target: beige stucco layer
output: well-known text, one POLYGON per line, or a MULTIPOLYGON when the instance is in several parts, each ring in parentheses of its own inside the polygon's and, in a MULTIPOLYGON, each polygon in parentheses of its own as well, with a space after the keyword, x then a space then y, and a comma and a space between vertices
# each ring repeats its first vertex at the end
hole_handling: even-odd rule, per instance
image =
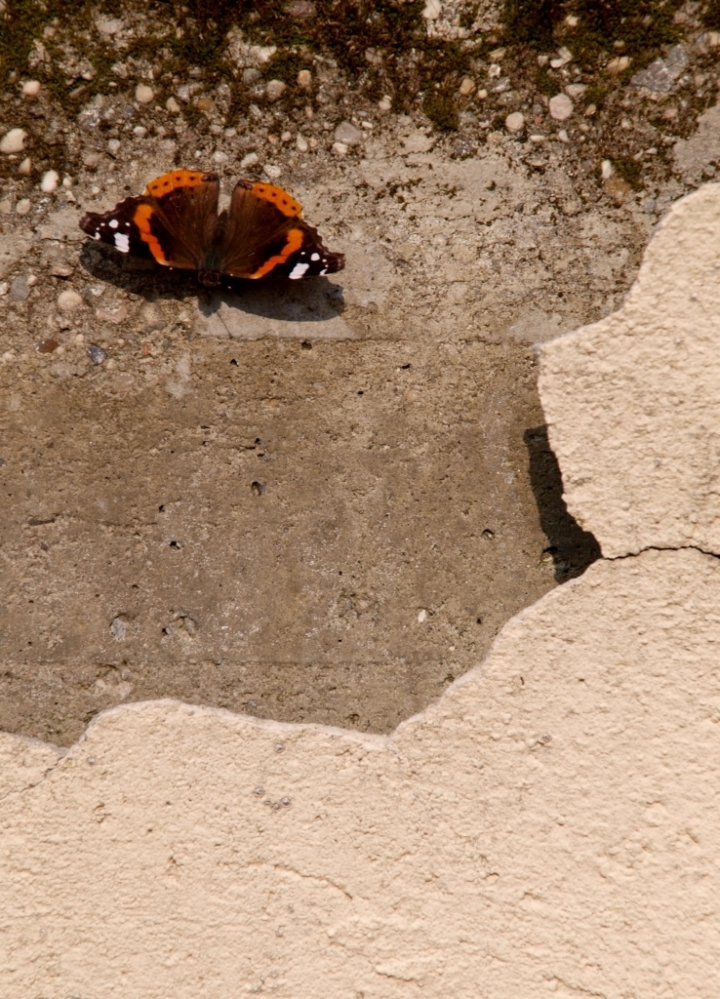
POLYGON ((606 557, 637 552, 648 546, 676 548, 685 544, 720 553, 720 185, 709 185, 676 204, 651 240, 638 278, 621 310, 604 320, 553 341, 542 348, 540 388, 552 445, 559 459, 569 509, 582 525, 596 536, 606 557))
MULTIPOLYGON (((684 551, 645 553, 636 558, 594 564, 583 577, 555 591, 508 624, 485 663, 453 686, 439 703, 388 738, 269 723, 168 701, 126 706, 102 715, 59 764, 48 749, 46 775, 38 781, 38 746, 28 743, 28 787, 14 786, 2 801, 0 884, 1 994, 8 999, 211 999, 259 992, 289 999, 431 997, 514 999, 546 995, 654 999, 659 996, 705 997, 720 994, 720 826, 716 799, 720 766, 720 562, 712 556, 684 551)), ((6 737, 19 767, 22 741, 6 737)))

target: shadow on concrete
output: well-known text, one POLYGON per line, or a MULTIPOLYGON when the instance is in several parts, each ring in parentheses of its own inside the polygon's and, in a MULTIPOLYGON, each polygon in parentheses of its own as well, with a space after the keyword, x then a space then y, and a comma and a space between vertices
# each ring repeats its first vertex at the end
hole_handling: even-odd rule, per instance
POLYGON ((322 277, 293 281, 284 276, 270 276, 260 281, 243 280, 224 277, 222 288, 208 289, 198 281, 196 272, 161 267, 151 259, 124 256, 101 244, 88 239, 83 246, 79 261, 90 276, 128 292, 153 301, 161 299, 196 300, 203 318, 210 319, 223 307, 242 314, 293 323, 326 321, 339 317, 345 310, 343 288, 322 277))
POLYGON ((200 312, 207 320, 225 306, 243 313, 288 322, 313 322, 330 320, 340 315, 345 309, 342 288, 330 282, 324 277, 295 281, 279 276, 256 281, 229 280, 226 288, 210 291, 204 288, 198 295, 200 312))
POLYGON ((556 581, 561 582, 579 576, 595 561, 601 557, 601 549, 594 535, 582 529, 568 511, 563 496, 562 477, 557 459, 549 443, 547 425, 527 429, 524 434, 524 441, 528 450, 530 483, 536 500, 542 529, 550 543, 544 552, 554 563, 556 581))

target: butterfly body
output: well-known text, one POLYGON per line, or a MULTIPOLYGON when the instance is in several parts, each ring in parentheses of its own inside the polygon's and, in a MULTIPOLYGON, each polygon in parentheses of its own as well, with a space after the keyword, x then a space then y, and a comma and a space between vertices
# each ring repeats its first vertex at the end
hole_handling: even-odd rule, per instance
POLYGON ((152 259, 162 266, 197 271, 200 282, 212 287, 220 284, 223 276, 257 279, 273 274, 283 274, 292 279, 338 272, 344 267, 344 255, 327 250, 316 230, 303 220, 301 206, 290 194, 275 185, 241 180, 235 186, 228 209, 218 213, 219 179, 216 174, 176 169, 153 180, 142 196, 125 199, 108 213, 86 213, 79 222, 83 231, 125 253, 152 259))

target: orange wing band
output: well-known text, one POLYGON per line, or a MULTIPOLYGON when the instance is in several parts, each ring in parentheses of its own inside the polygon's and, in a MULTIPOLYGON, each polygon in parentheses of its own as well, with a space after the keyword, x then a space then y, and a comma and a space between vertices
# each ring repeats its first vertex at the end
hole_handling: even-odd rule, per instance
POLYGON ((290 229, 287 234, 287 241, 281 252, 267 260, 260 268, 247 276, 252 279, 256 279, 262 277, 267 274, 278 265, 283 263, 295 252, 301 248, 303 241, 303 231, 300 229, 290 229))
POLYGON ((200 171, 178 170, 168 172, 156 178, 148 184, 145 194, 159 199, 178 188, 194 187, 202 184, 205 175, 200 171))
POLYGON ((302 206, 287 192, 278 186, 262 183, 254 183, 252 189, 254 194, 259 198, 271 203, 282 212, 282 214, 289 218, 300 218, 302 214, 302 206))
POLYGON ((138 228, 141 238, 148 246, 156 262, 163 265, 170 266, 171 262, 167 260, 160 244, 156 237, 152 234, 150 220, 153 213, 152 206, 145 204, 140 204, 137 208, 133 217, 133 221, 138 228))

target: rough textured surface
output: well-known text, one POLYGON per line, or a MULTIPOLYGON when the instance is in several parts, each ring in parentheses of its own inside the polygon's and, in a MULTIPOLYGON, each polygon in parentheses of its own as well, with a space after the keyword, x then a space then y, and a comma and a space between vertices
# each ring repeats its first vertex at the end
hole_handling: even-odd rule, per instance
POLYGON ((620 311, 597 323, 549 343, 542 348, 540 384, 550 439, 561 465, 567 505, 580 524, 596 536, 606 557, 634 553, 648 547, 673 548, 685 545, 720 553, 720 509, 718 505, 718 454, 720 450, 720 372, 717 359, 720 307, 720 186, 710 184, 677 204, 660 226, 647 251, 636 282, 620 311))
POLYGON ((554 591, 506 626, 487 661, 452 687, 440 703, 387 737, 264 722, 172 702, 122 706, 101 716, 68 755, 57 763, 48 758, 43 781, 5 796, 0 823, 0 896, 3 997, 82 995, 124 999, 194 999, 256 993, 299 999, 328 995, 392 999, 424 995, 501 999, 539 995, 702 999, 720 990, 720 945, 715 912, 720 883, 715 796, 720 759, 720 691, 716 647, 720 632, 720 565, 714 557, 684 550, 594 564, 582 578, 554 591))
MULTIPOLYGON (((405 152, 434 141, 407 120, 393 138, 367 138, 363 157, 291 186, 330 243, 347 253, 348 267, 330 281, 269 282, 209 294, 193 278, 104 255, 78 228, 79 206, 48 204, 8 225, 30 238, 17 244, 20 299, 0 294, 0 552, 0 728, 68 745, 76 739, 96 712, 122 701, 174 697, 287 721, 310 721, 384 733, 437 698, 444 687, 484 656, 505 620, 598 557, 597 544, 567 516, 537 394, 534 344, 612 310, 634 275, 653 221, 638 205, 580 204, 558 157, 542 176, 528 175, 509 148, 486 146, 481 157, 457 161, 440 152, 405 152)), ((161 167, 161 156, 139 159, 126 177, 139 190, 161 167)), ((120 190, 111 185, 100 200, 76 188, 83 207, 111 207, 120 190)))

